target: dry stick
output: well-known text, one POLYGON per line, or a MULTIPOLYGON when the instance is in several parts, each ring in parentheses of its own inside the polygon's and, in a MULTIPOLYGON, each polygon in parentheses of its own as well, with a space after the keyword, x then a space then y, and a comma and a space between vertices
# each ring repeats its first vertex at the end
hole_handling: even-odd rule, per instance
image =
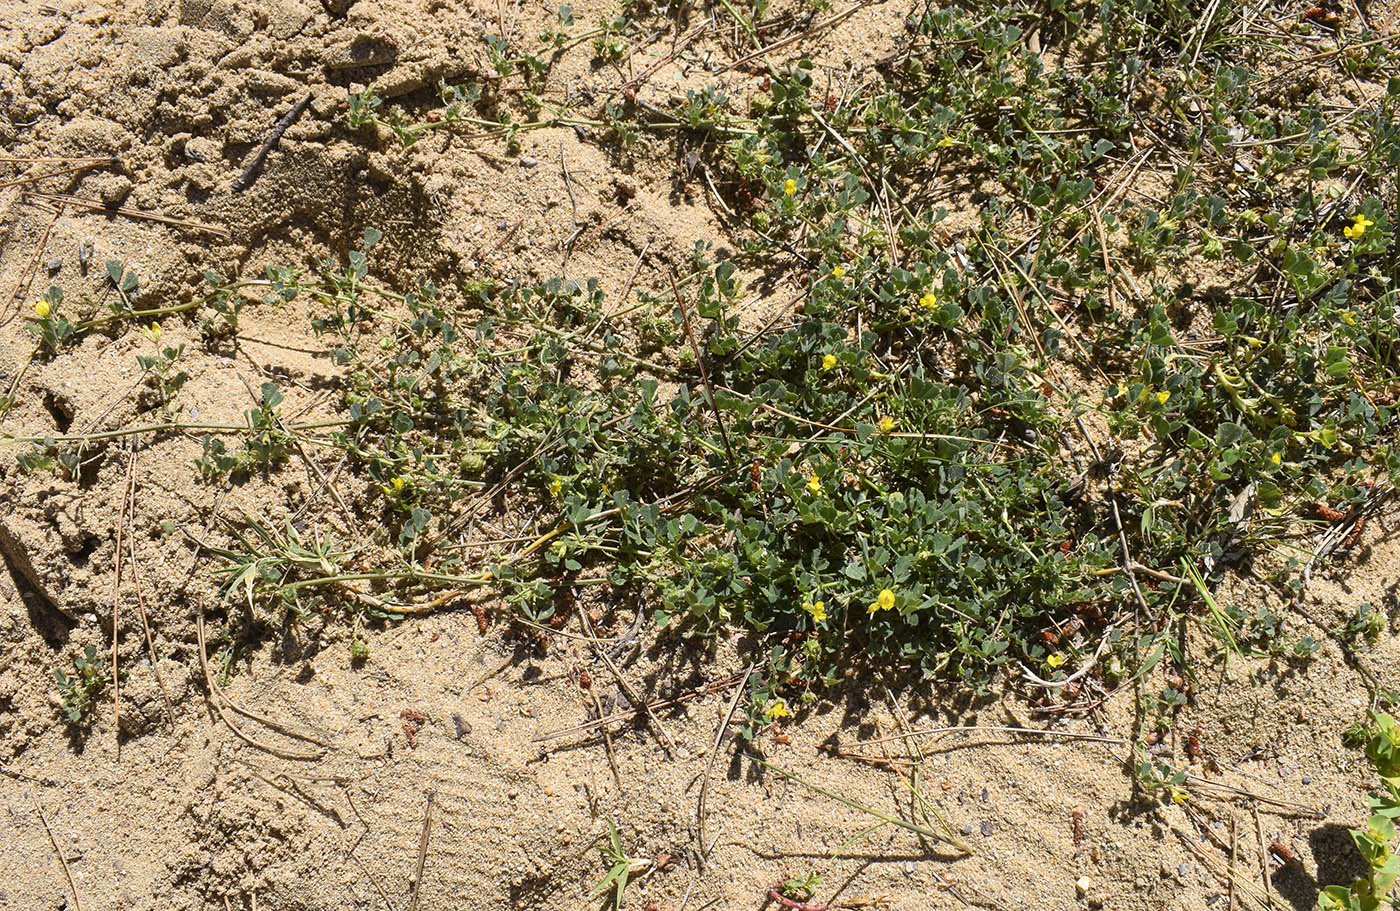
MULTIPOLYGON (((33 277, 37 270, 52 229, 63 212, 63 207, 59 206, 46 226, 32 256, 22 271, 15 287, 5 304, 4 311, 8 311, 32 285, 33 277)), ((8 324, 20 310, 16 309, 14 313, 9 313, 0 320, 0 327, 8 324)), ((11 390, 11 398, 18 381, 18 376, 11 390)))
POLYGON ((112 645, 111 660, 113 684, 114 732, 117 759, 120 760, 120 722, 119 709, 120 687, 118 668, 119 624, 119 599, 123 560, 122 546, 128 506, 133 497, 135 455, 134 448, 129 455, 126 484, 124 489, 119 511, 115 542, 115 563, 112 590, 112 645))
POLYGON ((723 73, 792 44, 813 36, 838 24, 865 7, 873 4, 877 0, 863 0, 846 10, 816 24, 803 31, 775 42, 716 70, 716 74, 723 73))
POLYGON ((1268 849, 1264 838, 1261 820, 1257 803, 1253 809, 1264 887, 1266 896, 1271 896, 1273 889, 1268 857, 1268 849))
MULTIPOLYGON (((1229 868, 1232 872, 1236 866, 1238 843, 1237 819, 1232 813, 1231 819, 1229 868)), ((1226 911, 1235 911, 1236 901, 1234 878, 1231 876, 1227 885, 1227 906, 1226 911)))
POLYGON ((35 809, 42 823, 59 860, 73 896, 76 911, 85 911, 83 905, 67 862, 41 807, 36 802, 35 809))
MULTIPOLYGON (((605 724, 600 731, 604 742, 607 758, 618 789, 619 797, 625 797, 625 790, 616 759, 611 733, 605 724)), ((595 689, 590 685, 588 690, 597 714, 600 719, 603 715, 603 708, 595 689)))
POLYGON ((313 761, 321 758, 325 753, 298 753, 285 750, 259 741, 242 731, 228 716, 223 707, 220 697, 228 701, 230 706, 238 708, 222 691, 215 682, 209 669, 207 659, 203 604, 197 604, 197 634, 200 663, 207 689, 206 699, 212 705, 222 721, 237 737, 250 745, 281 758, 302 761, 313 761))
POLYGON ((136 559, 134 544, 134 522, 131 534, 127 535, 128 554, 131 565, 133 586, 136 593, 137 602, 152 670, 161 693, 168 720, 173 731, 175 724, 173 709, 173 703, 159 670, 157 655, 155 650, 147 611, 145 607, 141 583, 140 569, 136 559))
POLYGON ((640 696, 623 675, 607 652, 598 641, 587 612, 580 610, 579 615, 581 624, 586 634, 590 636, 595 653, 605 664, 611 672, 623 694, 635 705, 640 704, 656 728, 662 746, 668 758, 673 758, 675 743, 659 716, 640 696))
POLYGON ((675 277, 674 272, 668 272, 669 277, 677 305, 683 315, 683 324, 689 344, 695 356, 701 377, 709 397, 711 406, 714 411, 725 449, 731 465, 735 465, 735 459, 717 402, 704 360, 694 336, 687 308, 681 297, 675 277))
POLYGON ((379 882, 354 852, 353 848, 348 852, 351 857, 357 864, 367 877, 390 911, 398 911, 379 882))
POLYGON ((0 164, 14 164, 55 163, 59 164, 70 163, 89 163, 93 165, 109 164, 115 166, 120 163, 120 159, 114 156, 74 157, 11 156, 0 156, 0 164))
POLYGON ((107 163, 107 160, 97 162, 77 165, 75 166, 41 174, 17 178, 0 184, 0 189, 5 189, 50 178, 68 175, 97 167, 107 163))
POLYGON ((434 804, 435 796, 434 791, 428 790, 426 796, 423 823, 421 833, 412 895, 409 906, 409 911, 417 911, 421 895, 423 873, 428 849, 431 825, 431 816, 434 804))
POLYGON ((277 123, 270 134, 231 187, 233 193, 239 193, 251 186, 260 174, 269 154, 278 144, 282 136, 303 114, 312 100, 312 94, 308 93, 289 110, 277 123))
POLYGON ((533 743, 544 742, 568 736, 587 733, 601 726, 631 719, 644 711, 652 711, 673 706, 726 687, 740 679, 741 675, 735 674, 710 683, 682 695, 663 699, 638 707, 614 713, 609 716, 567 728, 554 731, 532 738, 533 743))
POLYGON ((202 223, 135 209, 108 206, 96 200, 65 194, 25 191, 24 196, 25 201, 35 200, 53 205, 69 205, 111 215, 119 215, 213 234, 229 240, 232 236, 231 232, 226 229, 202 223))
POLYGON ((704 836, 704 830, 706 818, 706 803, 710 773, 717 755, 722 745, 725 734, 737 710, 738 705, 744 693, 746 685, 756 666, 756 662, 751 662, 744 673, 725 714, 717 730, 710 754, 702 776, 697 809, 697 837, 700 847, 699 858, 702 871, 707 857, 704 836))

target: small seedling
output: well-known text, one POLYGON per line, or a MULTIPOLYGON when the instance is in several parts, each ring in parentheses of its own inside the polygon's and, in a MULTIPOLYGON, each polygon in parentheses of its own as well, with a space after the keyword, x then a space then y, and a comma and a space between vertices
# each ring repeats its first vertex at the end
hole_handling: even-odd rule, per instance
POLYGON ((614 824, 609 820, 608 845, 602 849, 603 860, 610 865, 609 870, 593 890, 593 895, 597 896, 611 887, 614 891, 613 905, 615 909, 621 909, 624 892, 630 878, 651 868, 652 861, 630 857, 623 851, 620 833, 614 824))
POLYGON ((61 708, 68 722, 75 725, 81 723, 105 687, 107 680, 98 662, 97 649, 90 645, 85 647, 82 655, 75 660, 74 673, 68 674, 61 669, 54 670, 55 682, 61 696, 61 708))

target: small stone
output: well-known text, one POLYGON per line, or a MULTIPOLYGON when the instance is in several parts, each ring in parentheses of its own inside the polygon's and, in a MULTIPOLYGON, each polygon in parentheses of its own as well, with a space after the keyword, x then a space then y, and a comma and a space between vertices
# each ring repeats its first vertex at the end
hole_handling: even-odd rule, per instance
POLYGON ((1311 784, 1312 780, 1310 776, 1303 776, 1301 781, 1303 785, 1307 786, 1311 784))
POLYGON ((470 723, 465 720, 459 713, 453 713, 451 717, 455 728, 457 738, 462 739, 471 734, 472 730, 470 723))
POLYGON ((514 800, 518 797, 519 793, 518 788, 512 787, 508 789, 507 794, 508 799, 514 800))
POLYGON ((991 836, 995 830, 994 824, 990 821, 984 821, 981 823, 980 830, 981 834, 985 837, 991 836))
POLYGON ((903 865, 903 871, 906 876, 912 876, 915 871, 916 867, 915 863, 912 861, 905 861, 903 865))
POLYGON ((962 834, 966 836, 970 836, 974 833, 975 829, 971 823, 966 823, 962 828, 962 834))
POLYGON ((1190 866, 1186 863, 1181 863, 1177 869, 1177 874, 1179 878, 1184 878, 1190 874, 1190 866))
POLYGON ((55 275, 62 269, 62 259, 55 257, 46 263, 45 268, 50 275, 55 275))
POLYGON ((1086 876, 1080 876, 1075 882, 1075 886, 1077 897, 1084 898, 1087 894, 1091 884, 1090 879, 1086 876))
POLYGON ((538 160, 530 156, 526 156, 521 158, 519 162, 521 166, 528 169, 535 168, 538 164, 538 160))

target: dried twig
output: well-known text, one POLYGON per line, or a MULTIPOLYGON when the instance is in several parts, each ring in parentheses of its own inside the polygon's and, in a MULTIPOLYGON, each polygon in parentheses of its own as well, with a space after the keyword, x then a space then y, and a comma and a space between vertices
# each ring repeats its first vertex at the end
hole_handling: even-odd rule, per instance
POLYGON ((202 223, 135 209, 109 206, 99 201, 65 194, 25 191, 24 200, 42 202, 52 206, 63 205, 70 205, 91 211, 140 219, 212 234, 228 239, 233 235, 226 229, 202 223))
POLYGON ((278 122, 262 145, 239 176, 230 187, 234 193, 239 193, 251 186, 260 174, 269 154, 278 144, 283 135, 303 114, 312 100, 312 94, 308 93, 289 110, 278 122))
POLYGON ((727 687, 738 680, 742 675, 734 674, 707 684, 687 693, 641 705, 597 719, 567 728, 557 730, 532 738, 532 743, 544 742, 573 735, 587 733, 601 726, 631 719, 645 711, 649 712, 673 706, 727 687))
POLYGON ((656 728, 661 744, 668 757, 673 758, 675 750, 675 743, 659 716, 644 701, 623 674, 598 640, 586 611, 580 610, 578 614, 585 633, 591 638, 595 654, 602 660, 612 674, 619 687, 628 700, 635 705, 640 704, 656 728))
POLYGON ((135 472, 135 453, 133 448, 129 454, 126 483, 124 487, 120 506, 115 539, 115 551, 112 593, 112 642, 111 661, 113 688, 114 730, 117 758, 120 759, 120 717, 119 713, 120 683, 118 663, 119 651, 119 601, 123 559, 122 545, 128 506, 133 496, 133 491, 135 472))
POLYGON ((717 730, 701 781, 697 809, 697 837, 700 847, 699 857, 702 869, 706 858, 706 851, 704 837, 704 830, 706 818, 706 801, 711 771, 716 757, 723 743, 725 734, 736 712, 748 681, 756 666, 756 662, 751 662, 745 671, 724 716, 717 730))
POLYGON ((84 911, 84 905, 80 897, 66 859, 40 806, 36 802, 35 809, 43 825, 61 865, 74 899, 75 911, 84 911))
POLYGON ((707 391, 711 406, 714 413, 725 449, 731 465, 735 465, 735 458, 716 399, 713 385, 710 380, 706 366, 693 332, 687 308, 680 294, 674 273, 668 273, 677 306, 681 311, 685 333, 695 357, 702 381, 707 391))
POLYGON ((417 911, 421 896, 423 876, 430 836, 432 811, 434 806, 435 796, 434 792, 429 790, 426 795, 426 799, 412 894, 409 906, 409 911, 417 911))

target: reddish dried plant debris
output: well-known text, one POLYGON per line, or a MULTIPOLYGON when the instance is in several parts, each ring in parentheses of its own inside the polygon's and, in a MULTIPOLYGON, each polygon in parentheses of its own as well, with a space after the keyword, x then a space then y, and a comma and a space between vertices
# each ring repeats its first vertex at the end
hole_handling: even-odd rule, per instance
POLYGON ((1270 844, 1269 851, 1287 866, 1292 867, 1301 867, 1302 863, 1292 850, 1280 840, 1276 840, 1270 844))
POLYGON ((1345 511, 1334 509, 1322 503, 1315 503, 1311 506, 1318 517, 1330 522, 1338 522, 1344 520, 1349 514, 1345 511))
POLYGON ((1191 732, 1186 739, 1185 747, 1188 758, 1195 760, 1200 754, 1202 749, 1201 744, 1201 739, 1204 735, 1204 730, 1198 727, 1191 732))
POLYGON ((480 634, 485 635, 489 628, 489 622, 486 607, 481 604, 475 604, 472 609, 477 619, 480 634))
POLYGON ((1084 807, 1078 806, 1071 811, 1071 824, 1073 845, 1077 847, 1081 845, 1085 839, 1084 823, 1086 815, 1086 811, 1084 807))
POLYGON ((408 742, 410 749, 416 749, 416 736, 420 729, 422 724, 427 721, 427 716, 420 711, 410 708, 406 708, 401 711, 400 716, 403 721, 402 729, 408 742))
POLYGON ((1366 519, 1363 515, 1357 522, 1353 531, 1343 543, 1343 547, 1348 550, 1353 549, 1358 546, 1365 528, 1366 519))
POLYGON ((828 905, 802 902, 786 897, 782 891, 786 883, 780 882, 768 888, 768 896, 782 907, 797 911, 828 911, 828 905))

